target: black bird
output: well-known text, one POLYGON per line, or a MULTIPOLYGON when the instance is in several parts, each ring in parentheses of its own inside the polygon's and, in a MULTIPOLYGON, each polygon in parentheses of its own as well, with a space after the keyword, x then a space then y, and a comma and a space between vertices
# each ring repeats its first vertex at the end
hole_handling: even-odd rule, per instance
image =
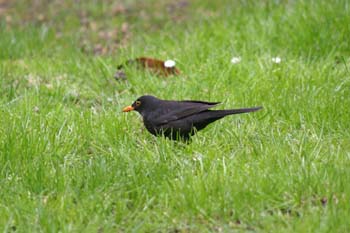
POLYGON ((183 140, 187 140, 198 131, 204 129, 207 125, 228 115, 252 112, 257 111, 263 107, 259 107, 238 109, 222 110, 208 110, 220 103, 218 102, 192 101, 188 100, 182 101, 162 100, 150 95, 146 95, 139 98, 130 106, 124 107, 123 112, 127 112, 135 110, 142 115, 144 124, 147 130, 152 134, 157 136, 162 135, 174 140, 182 139, 183 140))

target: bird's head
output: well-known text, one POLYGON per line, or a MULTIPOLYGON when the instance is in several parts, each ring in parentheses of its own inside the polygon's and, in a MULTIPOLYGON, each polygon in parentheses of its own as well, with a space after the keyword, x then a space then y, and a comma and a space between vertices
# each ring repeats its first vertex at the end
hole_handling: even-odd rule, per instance
POLYGON ((146 108, 148 110, 146 111, 151 111, 156 107, 159 105, 159 99, 153 96, 147 95, 139 97, 136 101, 134 101, 132 105, 126 107, 121 111, 125 112, 129 112, 134 110, 138 112, 139 112, 142 116, 146 108))

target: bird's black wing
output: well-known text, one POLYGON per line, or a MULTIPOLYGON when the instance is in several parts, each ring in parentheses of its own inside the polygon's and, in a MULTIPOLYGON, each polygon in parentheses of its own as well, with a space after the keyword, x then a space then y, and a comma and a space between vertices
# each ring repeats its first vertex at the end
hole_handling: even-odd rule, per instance
POLYGON ((215 106, 221 102, 215 102, 193 101, 188 101, 170 102, 169 100, 169 107, 164 106, 166 110, 165 111, 164 113, 155 119, 154 120, 157 125, 161 125, 166 124, 172 121, 178 120, 189 116, 209 109, 215 106))

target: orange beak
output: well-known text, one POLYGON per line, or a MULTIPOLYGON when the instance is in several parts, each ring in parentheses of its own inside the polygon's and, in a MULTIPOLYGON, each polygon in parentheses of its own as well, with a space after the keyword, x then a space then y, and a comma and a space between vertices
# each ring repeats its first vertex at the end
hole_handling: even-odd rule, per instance
POLYGON ((125 112, 129 112, 134 110, 134 107, 130 106, 128 106, 122 109, 124 110, 121 111, 125 112))

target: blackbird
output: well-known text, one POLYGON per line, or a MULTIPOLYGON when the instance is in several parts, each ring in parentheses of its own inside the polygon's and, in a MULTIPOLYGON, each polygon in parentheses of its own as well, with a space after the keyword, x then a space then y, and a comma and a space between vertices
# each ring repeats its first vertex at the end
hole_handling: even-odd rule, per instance
POLYGON ((124 107, 123 112, 136 111, 142 115, 144 124, 147 130, 152 134, 157 136, 159 135, 163 135, 173 140, 187 140, 198 131, 204 129, 207 125, 228 115, 252 112, 257 111, 263 107, 259 107, 238 109, 222 110, 208 110, 221 102, 192 101, 190 100, 180 101, 162 100, 150 95, 146 95, 139 98, 130 106, 124 107))

